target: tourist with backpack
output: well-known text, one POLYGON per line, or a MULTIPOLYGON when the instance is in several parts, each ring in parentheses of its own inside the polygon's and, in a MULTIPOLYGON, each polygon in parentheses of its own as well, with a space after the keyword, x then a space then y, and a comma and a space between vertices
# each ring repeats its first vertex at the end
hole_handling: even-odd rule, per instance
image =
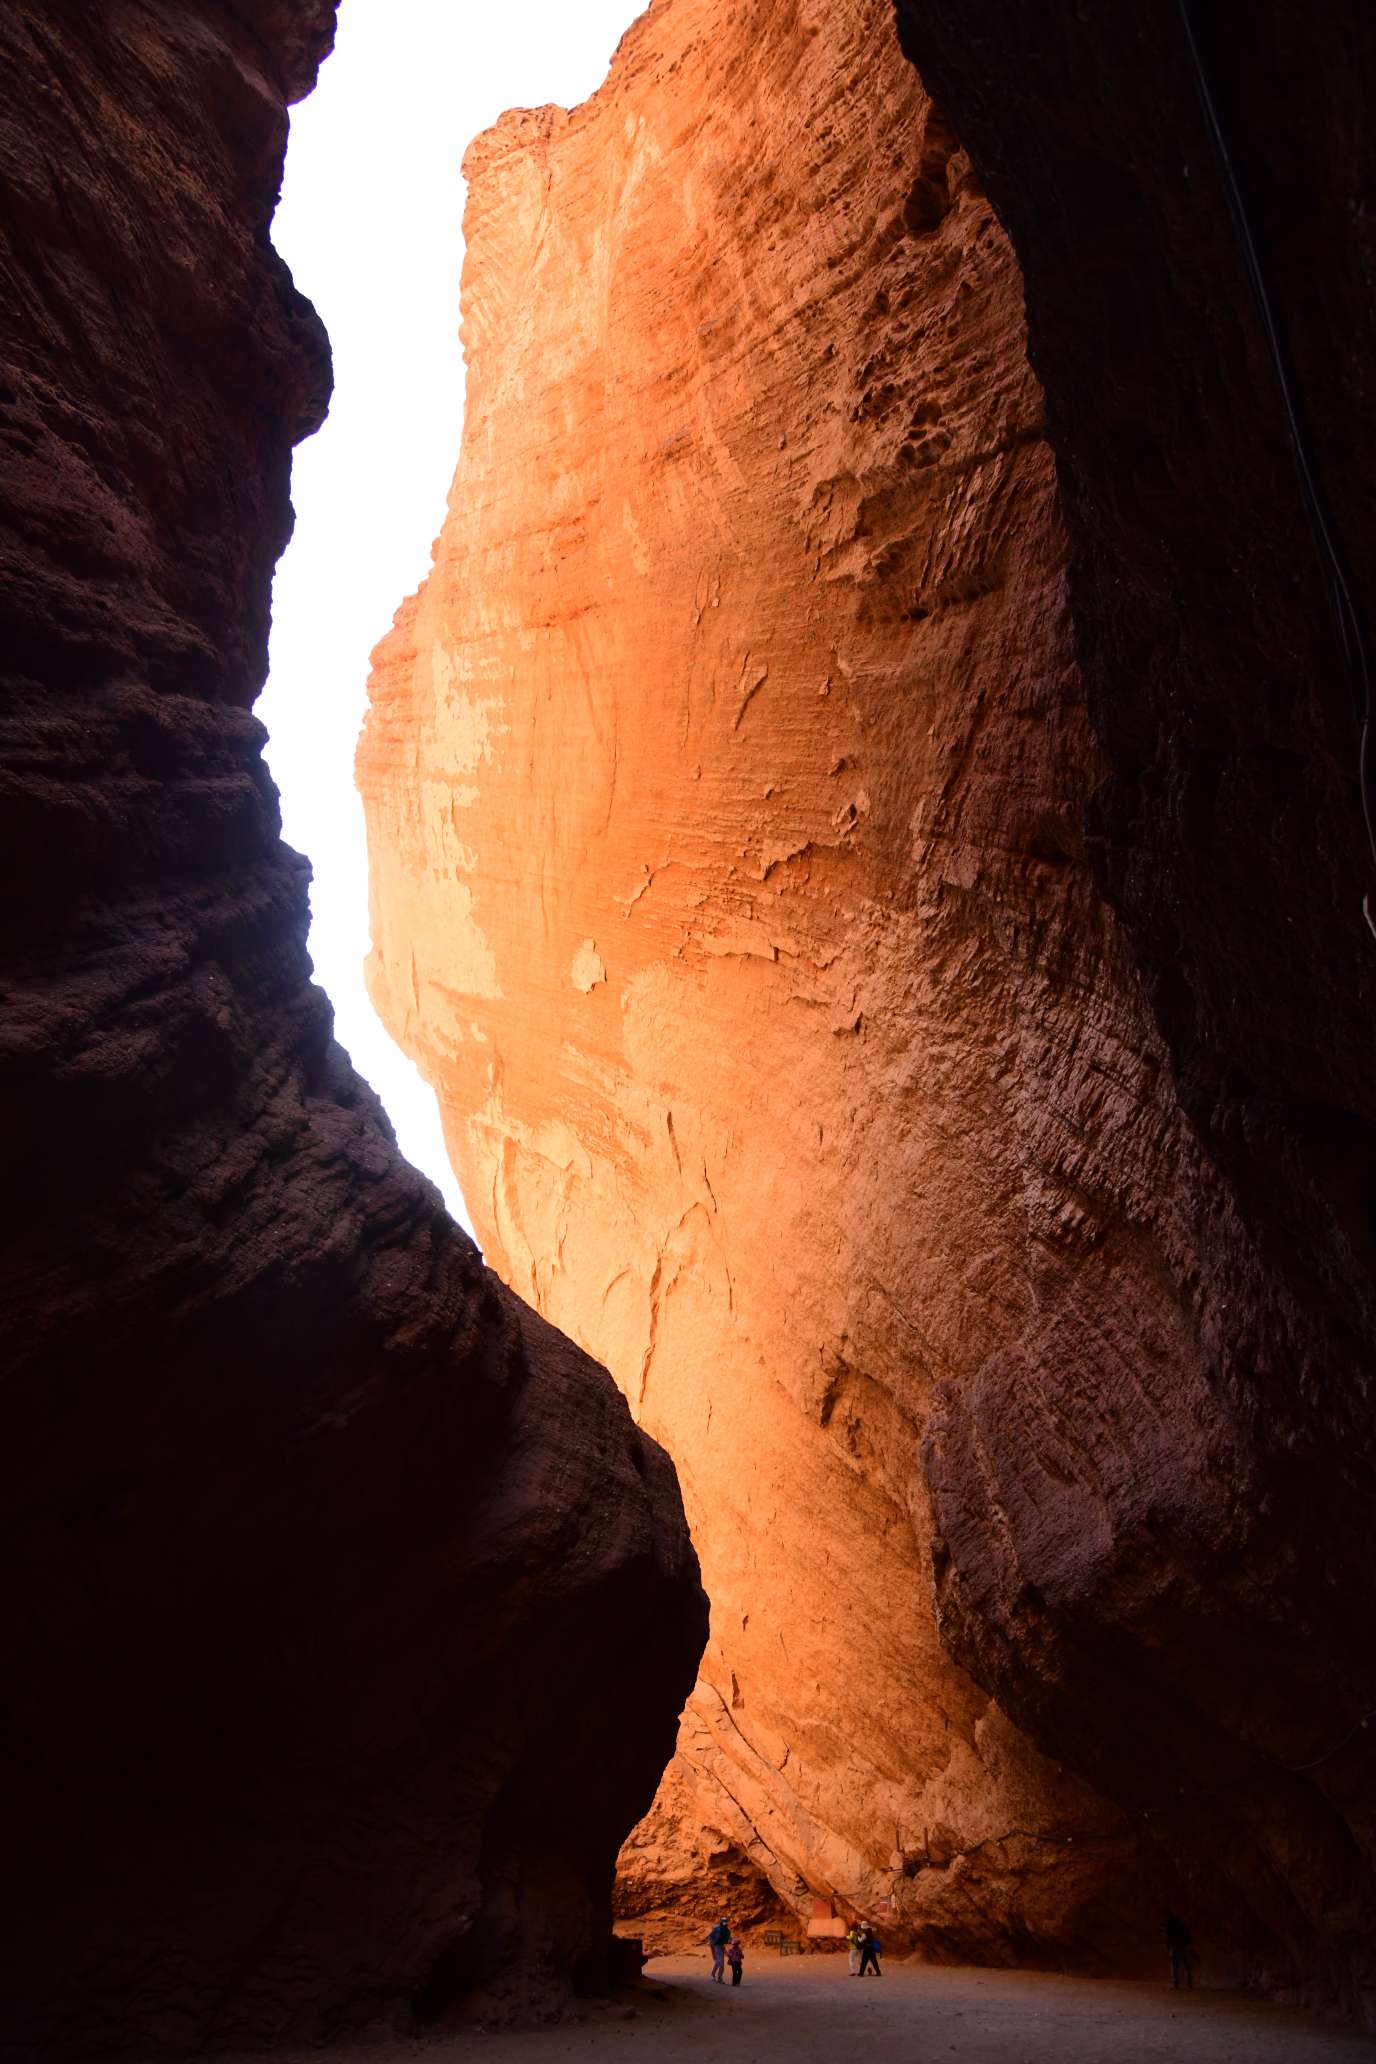
POLYGON ((868 1975, 868 1968, 872 1967, 874 1975, 882 1975, 878 1959, 882 1952, 882 1945, 872 1928, 866 1926, 861 1945, 860 1976, 868 1975))
POLYGON ((712 1959, 712 1979, 720 1984, 724 1978, 724 1963, 727 1946, 732 1938, 732 1930, 728 1919, 724 1914, 710 1931, 707 1940, 712 1959))

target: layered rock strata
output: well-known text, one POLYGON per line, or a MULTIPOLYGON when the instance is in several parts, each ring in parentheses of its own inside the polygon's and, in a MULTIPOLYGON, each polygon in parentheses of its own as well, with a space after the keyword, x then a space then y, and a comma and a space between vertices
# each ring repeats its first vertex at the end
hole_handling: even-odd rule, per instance
POLYGON ((885 1935, 942 1956, 1127 1963, 1154 1955, 1161 1881, 1119 1812, 1028 1739, 942 1649, 932 1587, 964 1544, 933 1530, 919 1450, 945 1388, 1009 1372, 1004 1434, 1039 1457, 1034 1523, 1092 1565, 1113 1499, 1199 1511, 1231 1453, 1180 1270, 1194 1264, 1156 1202, 1173 1185, 1229 1210, 1172 1095, 1160 1043, 1084 854, 1083 807, 1097 772, 1064 605, 1062 536, 1013 256, 961 149, 901 55, 884 0, 776 5, 667 0, 636 24, 592 102, 508 116, 470 149, 464 309, 468 388, 463 450, 434 571, 378 652, 359 766, 372 850, 375 1001, 439 1092, 451 1151, 489 1258, 506 1280, 611 1367, 640 1421, 675 1456, 713 1607, 712 1640, 667 1789, 624 1860, 623 1912, 666 1940, 727 1884, 757 1912, 886 1912, 885 1935), (1076 1385, 1076 1404, 1052 1424, 1021 1410, 1015 1370, 1048 1362, 1076 1385), (1105 1452, 1112 1476, 1081 1497, 1076 1472, 1105 1452))
POLYGON ((941 1592, 950 1646, 1037 1733, 1186 1852, 1214 1854, 1260 1921, 1257 1973, 1376 2018, 1376 1664, 1366 1632, 1376 1611, 1376 1419, 1369 1376, 1376 1347, 1375 1096, 1370 1062, 1376 951, 1361 908, 1374 883, 1356 775, 1363 696, 1332 614, 1334 568, 1307 515, 1293 448, 1296 426, 1370 654, 1376 556, 1376 220, 1376 13, 1345 0, 1080 11, 1061 5, 1031 13, 1004 0, 902 0, 903 37, 985 175, 1024 269, 1032 355, 1045 389, 1069 542, 1069 598, 1103 775, 1091 806, 1093 869, 1160 1032, 1171 1087, 1230 1197, 1225 1215, 1181 1168, 1163 1181, 1154 1216, 1173 1231, 1169 1292, 1204 1342, 1209 1391, 1196 1414, 1171 1413, 1173 1440, 1190 1452, 1229 1428, 1194 1501, 1170 1495, 1179 1464, 1143 1499, 1100 1488, 1134 1474, 1116 1423, 1102 1424, 1094 1453, 1063 1451, 1059 1495, 1097 1511, 1094 1552, 1041 1522, 1046 1486, 1021 1427, 1076 1419, 1084 1378, 1053 1359, 991 1367, 945 1391, 928 1462, 950 1555, 941 1592), (1244 264, 1244 233, 1262 268, 1297 407, 1292 428, 1244 264), (1244 208, 1240 234, 1201 100, 1188 23, 1244 208))
POLYGON ((330 385, 324 333, 268 244, 291 99, 306 91, 333 27, 330 4, 131 0, 58 8, 20 0, 0 18, 0 67, 13 90, 0 126, 4 340, 0 398, 0 650, 3 654, 3 1064, 8 1225, 0 1276, 5 1342, 3 1563, 6 1921, 0 1946, 2 2040, 20 2055, 249 2042, 437 2020, 471 1997, 547 2002, 603 1954, 616 1847, 653 1796, 705 1633, 705 1612, 671 1469, 602 1372, 499 1285, 396 1149, 384 1115, 337 1045, 305 952, 307 868, 284 847, 251 705, 264 676, 271 569, 288 533, 290 445, 320 422, 330 385))

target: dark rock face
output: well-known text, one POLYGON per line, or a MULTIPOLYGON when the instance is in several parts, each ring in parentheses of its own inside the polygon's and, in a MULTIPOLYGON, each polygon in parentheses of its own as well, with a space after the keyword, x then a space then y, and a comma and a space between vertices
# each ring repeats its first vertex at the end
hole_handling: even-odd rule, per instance
MULTIPOLYGON (((1149 1204, 1165 1302, 1186 1325, 1205 1383, 1174 1397, 1132 1383, 1105 1397, 1062 1355, 997 1359, 942 1395, 925 1464, 946 1549, 937 1587, 945 1637, 954 1653, 1033 1735, 1123 1805, 1232 1905, 1263 1982, 1294 1983, 1376 2018, 1373 1886, 1376 1670, 1369 1634, 1376 1589, 1371 1025, 1376 951, 1360 908, 1373 879, 1360 820, 1355 715, 1277 393, 1174 7, 1026 9, 1007 0, 898 0, 905 46, 957 128, 1004 221, 1024 271, 1032 361, 1045 390, 1071 552, 1069 597, 1105 774, 1089 810, 1096 869, 1169 1056, 1170 1090, 1202 1149, 1149 1204), (1047 1525, 1048 1495, 1085 1513, 1083 1528, 1047 1525)), ((1320 470, 1366 607, 1376 544, 1376 295, 1375 14, 1346 0, 1201 10, 1200 40, 1293 356, 1320 470)))
POLYGON ((596 1970, 618 1842, 650 1802, 705 1635, 706 1612, 671 1470, 600 1370, 502 1290, 396 1150, 384 1116, 337 1046, 304 949, 307 868, 283 846, 251 706, 265 672, 270 572, 289 531, 289 447, 321 420, 330 382, 324 334, 268 243, 291 98, 306 90, 332 30, 332 5, 107 0, 77 7, 18 0, 0 19, 0 68, 13 89, 0 125, 4 342, 0 373, 0 650, 3 654, 3 1074, 6 1108, 4 1623, 7 1919, 0 1955, 3 2039, 45 2050, 259 2040, 442 2017, 476 1989, 527 2002, 596 1970))

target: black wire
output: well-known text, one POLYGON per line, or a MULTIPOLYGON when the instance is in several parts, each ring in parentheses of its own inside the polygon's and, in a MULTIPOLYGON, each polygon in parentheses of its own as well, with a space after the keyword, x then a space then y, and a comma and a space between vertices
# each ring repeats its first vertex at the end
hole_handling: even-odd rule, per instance
POLYGON ((1376 1716, 1376 1708, 1373 1708, 1359 1718, 1344 1736, 1309 1762, 1298 1766, 1284 1766, 1292 1775, 1306 1774, 1327 1762, 1356 1737, 1376 1716))
MULTIPOLYGON (((1361 723, 1358 762, 1359 790, 1369 847, 1376 866, 1376 816, 1371 759, 1372 703, 1372 667, 1370 645, 1319 480, 1288 354, 1260 258, 1241 185, 1225 135, 1196 34, 1190 0, 1176 0, 1197 90, 1221 170, 1228 202, 1283 403, 1307 517, 1325 571, 1345 667, 1353 686, 1361 723)), ((1374 937, 1376 930, 1369 895, 1363 897, 1363 914, 1374 937)))

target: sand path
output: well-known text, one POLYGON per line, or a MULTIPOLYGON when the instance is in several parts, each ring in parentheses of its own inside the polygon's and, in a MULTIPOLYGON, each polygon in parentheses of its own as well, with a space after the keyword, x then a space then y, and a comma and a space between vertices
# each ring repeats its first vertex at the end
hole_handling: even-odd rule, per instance
POLYGON ((1090 2064, 1341 2064, 1376 2058, 1376 2043, 1286 2011, 1203 1990, 1181 1995, 1147 1984, 890 1963, 881 1980, 850 1980, 840 1956, 783 1961, 767 1952, 752 1956, 746 1980, 738 1990, 713 1986, 704 1957, 659 1960, 646 1971, 655 1988, 629 2019, 625 2008, 590 2009, 588 2021, 536 2033, 476 2035, 440 2046, 440 2055, 457 2060, 480 2056, 496 2064, 564 2064, 565 2058, 607 2064, 891 2064, 1090 2064))

